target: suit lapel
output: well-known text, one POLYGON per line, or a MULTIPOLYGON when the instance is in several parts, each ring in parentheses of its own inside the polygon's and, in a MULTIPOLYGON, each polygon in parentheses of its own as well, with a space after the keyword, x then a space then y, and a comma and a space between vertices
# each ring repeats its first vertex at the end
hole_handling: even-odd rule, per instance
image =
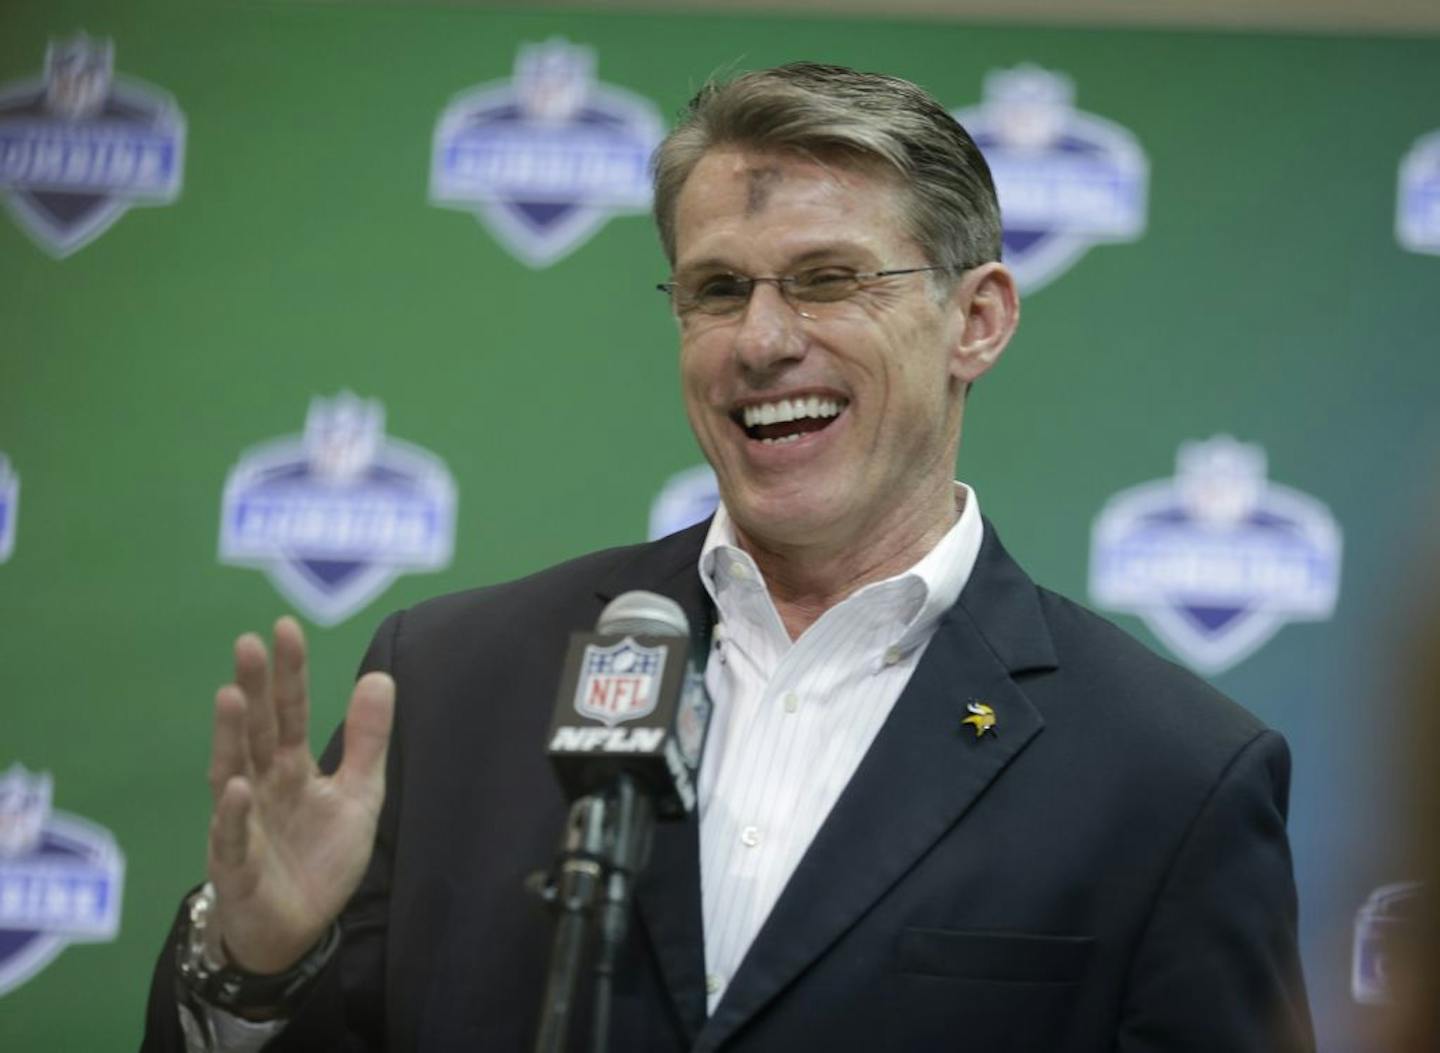
POLYGON ((1043 719, 1011 677, 1021 669, 1056 665, 1034 586, 1007 557, 987 524, 986 538, 969 583, 956 606, 945 616, 909 684, 786 887, 696 1044, 697 1053, 716 1049, 823 954, 942 837, 1042 728, 1043 719), (995 731, 979 736, 962 722, 971 700, 990 704, 997 716, 995 731))

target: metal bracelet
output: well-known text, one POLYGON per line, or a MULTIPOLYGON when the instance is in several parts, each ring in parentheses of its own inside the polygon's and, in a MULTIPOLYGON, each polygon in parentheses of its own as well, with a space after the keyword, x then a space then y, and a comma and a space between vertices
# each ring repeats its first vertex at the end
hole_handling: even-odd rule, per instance
POLYGON ((194 1001, 249 1018, 277 1019, 289 1016, 338 947, 340 936, 338 923, 333 923, 321 940, 290 968, 278 974, 252 973, 213 956, 207 930, 215 911, 216 895, 213 884, 207 883, 191 897, 187 908, 188 924, 177 945, 176 969, 178 993, 182 1005, 194 1001))

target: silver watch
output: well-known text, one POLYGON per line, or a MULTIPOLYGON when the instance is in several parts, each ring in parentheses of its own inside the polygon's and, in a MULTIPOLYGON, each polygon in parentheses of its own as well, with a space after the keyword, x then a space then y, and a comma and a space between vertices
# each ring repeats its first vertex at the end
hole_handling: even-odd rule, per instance
POLYGON ((286 971, 275 974, 251 973, 213 955, 207 929, 215 912, 216 894, 213 884, 207 881, 189 900, 187 906, 188 923, 181 934, 176 951, 176 973, 177 995, 183 1007, 212 1006, 249 1019, 276 1019, 289 1016, 333 955, 340 938, 338 923, 333 923, 319 942, 286 971))

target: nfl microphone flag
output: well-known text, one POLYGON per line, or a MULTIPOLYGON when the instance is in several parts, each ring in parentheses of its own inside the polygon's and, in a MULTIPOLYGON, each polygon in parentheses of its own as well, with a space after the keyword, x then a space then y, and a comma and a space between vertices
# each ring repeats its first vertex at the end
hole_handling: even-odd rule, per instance
POLYGON ((572 635, 548 738, 548 754, 568 798, 573 799, 601 788, 620 771, 633 775, 644 789, 653 794, 660 818, 676 817, 694 809, 695 782, 711 708, 700 672, 690 660, 692 642, 683 621, 664 636, 642 631, 578 632, 572 635))

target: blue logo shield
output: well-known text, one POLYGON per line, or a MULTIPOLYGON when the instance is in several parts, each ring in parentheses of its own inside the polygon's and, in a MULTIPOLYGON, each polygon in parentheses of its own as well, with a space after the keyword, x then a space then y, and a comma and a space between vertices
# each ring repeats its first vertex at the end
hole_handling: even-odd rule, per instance
POLYGON ((513 80, 485 83, 456 95, 441 114, 434 133, 429 196, 434 205, 471 211, 517 259, 537 269, 549 266, 577 249, 613 215, 646 212, 651 200, 649 160, 664 131, 659 111, 648 99, 596 80, 594 50, 557 39, 520 46, 513 80))
POLYGON ((1423 136, 1414 144, 1401 163, 1397 204, 1397 238, 1402 247, 1417 253, 1440 254, 1440 130, 1423 136))
POLYGON ((0 452, 0 563, 7 561, 13 553, 17 530, 20 479, 14 472, 7 457, 0 452))
POLYGON ((282 594, 319 625, 335 625, 362 609, 403 572, 437 570, 449 566, 453 553, 456 499, 455 483, 444 463, 426 450, 385 436, 383 406, 345 392, 332 399, 317 398, 311 403, 304 435, 276 440, 245 451, 227 479, 223 498, 219 556, 222 563, 263 569, 282 594))
POLYGON ((1095 244, 1135 241, 1145 232, 1149 162, 1135 137, 1120 124, 1074 109, 1075 87, 1070 77, 1029 65, 987 73, 981 104, 953 112, 984 153, 996 185, 1003 222, 1003 255, 1024 291, 1035 292, 1069 269, 1095 244))
POLYGON ((58 258, 69 255, 98 237, 134 205, 167 205, 178 197, 183 179, 185 120, 171 95, 142 82, 113 75, 114 43, 81 36, 48 46, 43 78, 0 86, 0 192, 16 221, 40 245, 58 258))
POLYGON ((1175 478, 1152 481, 1120 492, 1107 502, 1093 525, 1089 592, 1097 606, 1138 615, 1167 646, 1198 672, 1221 673, 1257 650, 1288 621, 1327 619, 1333 613, 1339 589, 1341 534, 1328 509, 1314 498, 1266 480, 1266 459, 1262 448, 1219 435, 1207 441, 1181 444, 1175 478))
POLYGON ((0 996, 38 973, 70 943, 113 941, 119 930, 124 858, 110 832, 92 822, 51 809, 53 782, 48 773, 32 774, 16 763, 0 779, 0 996))
POLYGON ((669 477, 651 503, 648 522, 648 540, 655 540, 695 524, 714 514, 720 502, 717 479, 712 468, 707 464, 701 464, 681 471, 669 477))
POLYGON ((1351 994, 1358 1003, 1368 1005, 1395 1004, 1406 980, 1405 969, 1413 970, 1427 947, 1427 929, 1425 925, 1427 890, 1421 882, 1408 881, 1389 884, 1376 889, 1356 914, 1351 973, 1351 994))

